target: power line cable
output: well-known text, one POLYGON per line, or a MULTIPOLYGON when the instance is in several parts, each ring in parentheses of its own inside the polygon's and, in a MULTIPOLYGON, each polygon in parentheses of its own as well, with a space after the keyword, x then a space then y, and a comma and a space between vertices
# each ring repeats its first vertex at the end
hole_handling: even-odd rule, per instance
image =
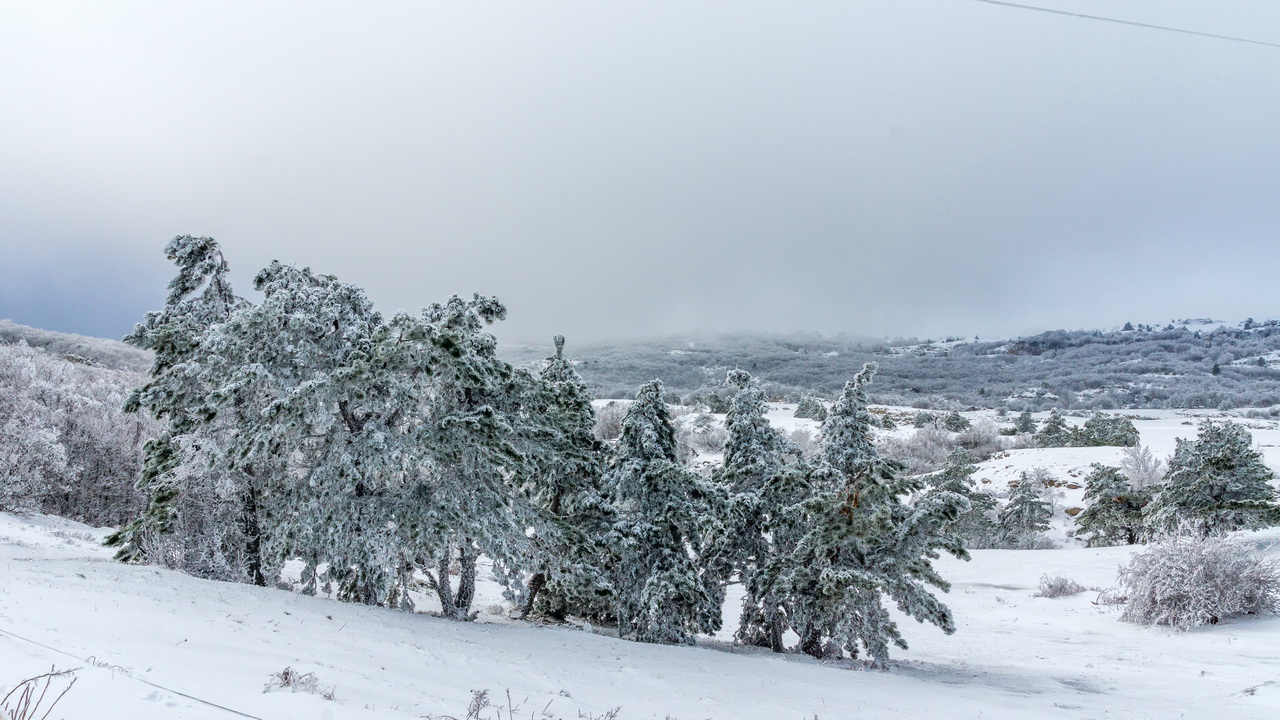
MULTIPOLYGON (((263 720, 263 719, 192 695, 157 684, 136 676, 123 668, 113 665, 109 666, 113 672, 120 672, 124 677, 166 692, 183 697, 201 704, 252 720, 263 720)), ((0 629, 0 633, 7 636, 73 659, 95 667, 103 667, 100 663, 95 662, 95 658, 83 658, 55 647, 0 629)))
POLYGON ((1276 48, 1280 48, 1280 43, 1257 40, 1174 27, 1088 14, 1071 11, 1028 5, 1002 0, 970 0, 974 2, 1079 18, 1108 22, 1116 24, 1138 27, 1230 41, 1276 48))

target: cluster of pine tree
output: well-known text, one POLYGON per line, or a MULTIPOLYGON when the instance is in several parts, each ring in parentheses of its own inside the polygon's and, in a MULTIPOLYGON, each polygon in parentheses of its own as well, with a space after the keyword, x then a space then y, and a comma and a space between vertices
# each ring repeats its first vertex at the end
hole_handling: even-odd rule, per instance
POLYGON ((786 630, 795 630, 802 650, 816 656, 862 654, 882 666, 890 645, 907 646, 883 603, 887 596, 907 615, 954 632, 952 614, 928 589, 949 587, 931 566, 940 551, 967 558, 960 529, 984 511, 966 477, 930 485, 875 452, 865 388, 876 368, 864 367, 828 413, 821 452, 809 461, 767 423, 764 393, 745 372, 731 372, 724 465, 710 478, 691 472, 681 461, 661 382, 643 385, 622 421, 620 438, 612 445, 597 440, 590 394, 563 353, 563 338, 537 372, 518 369, 499 359, 486 325, 505 317, 505 308, 493 297, 452 298, 414 315, 381 316, 357 287, 303 268, 273 263, 254 278, 262 301, 254 304, 234 294, 221 251, 213 239, 179 236, 165 252, 179 268, 163 310, 149 313, 127 341, 155 353, 150 379, 127 402, 164 423, 164 432, 146 445, 140 488, 149 502, 144 513, 109 538, 122 560, 162 562, 205 576, 261 584, 284 584, 286 563, 302 567, 287 583, 302 592, 384 607, 413 608, 412 590, 433 591, 446 617, 472 619, 478 560, 487 558, 523 614, 559 618, 574 615, 616 623, 623 638, 680 645, 719 628, 726 587, 736 577, 747 590, 738 640, 782 651, 786 630))
POLYGON ((1162 480, 1151 485, 1136 485, 1121 469, 1097 464, 1086 480, 1086 509, 1076 519, 1091 545, 1133 544, 1164 533, 1190 533, 1204 536, 1280 524, 1280 507, 1272 481, 1275 477, 1253 445, 1251 436, 1243 426, 1229 422, 1207 422, 1200 428, 1196 441, 1179 439, 1162 480))
MULTIPOLYGON (((1053 409, 1039 430, 1034 433, 1034 441, 1038 447, 1074 447, 1107 446, 1132 447, 1139 443, 1139 433, 1130 419, 1120 415, 1109 415, 1095 411, 1082 427, 1073 428, 1068 425, 1057 409, 1053 409)), ((1035 429, 1034 422, 1025 411, 1016 424, 1020 432, 1035 429)))

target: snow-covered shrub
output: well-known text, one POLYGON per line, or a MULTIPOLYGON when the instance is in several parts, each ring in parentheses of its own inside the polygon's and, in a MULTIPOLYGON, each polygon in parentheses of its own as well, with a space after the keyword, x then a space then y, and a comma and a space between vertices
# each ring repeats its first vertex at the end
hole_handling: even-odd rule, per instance
POLYGON ((1136 489, 1141 489, 1159 482, 1162 478, 1166 470, 1165 462, 1155 457, 1148 446, 1133 445, 1124 449, 1120 464, 1120 468, 1129 480, 1131 486, 1136 489))
POLYGON ((1274 560, 1264 558, 1237 541, 1219 536, 1172 535, 1154 544, 1145 552, 1134 556, 1129 565, 1120 567, 1118 578, 1121 587, 1119 594, 1128 598, 1121 620, 1147 625, 1167 625, 1182 631, 1205 624, 1216 624, 1222 618, 1237 615, 1273 612, 1280 608, 1280 565, 1274 560))
POLYGON ((954 439, 956 446, 964 448, 968 451, 974 462, 983 462, 996 453, 1008 449, 1009 443, 1001 435, 996 425, 989 420, 983 420, 958 434, 954 439))
POLYGON ((1071 596, 1085 591, 1087 588, 1072 579, 1060 576, 1050 577, 1046 574, 1041 577, 1038 588, 1032 597, 1057 598, 1071 596))
POLYGON ((729 435, 723 424, 717 422, 714 416, 703 412, 691 413, 671 412, 673 424, 676 428, 676 436, 680 457, 686 461, 701 454, 722 452, 729 435))
POLYGON ((935 426, 927 426, 918 430, 908 438, 886 438, 877 443, 877 449, 883 456, 905 464, 907 475, 915 475, 936 471, 943 467, 955 446, 952 434, 935 426))

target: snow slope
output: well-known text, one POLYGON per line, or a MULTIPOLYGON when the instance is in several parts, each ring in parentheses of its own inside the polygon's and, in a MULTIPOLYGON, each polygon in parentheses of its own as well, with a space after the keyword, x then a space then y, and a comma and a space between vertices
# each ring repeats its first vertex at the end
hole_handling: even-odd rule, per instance
MULTIPOLYGON (((152 718, 463 718, 473 690, 488 690, 495 705, 517 704, 516 718, 598 718, 619 706, 618 719, 819 720, 914 717, 983 718, 1271 718, 1280 715, 1280 617, 1242 618, 1183 634, 1121 623, 1115 610, 1093 604, 1096 591, 1058 599, 1032 598, 1041 575, 1065 575, 1093 588, 1112 585, 1116 570, 1138 547, 1087 549, 1067 543, 1061 550, 976 552, 970 564, 944 558, 939 569, 955 584, 947 597, 960 629, 953 636, 904 620, 910 650, 895 652, 898 666, 887 674, 795 655, 781 656, 712 639, 695 648, 644 645, 620 640, 592 628, 538 626, 509 620, 495 607, 477 623, 461 624, 425 615, 356 606, 276 590, 200 580, 167 570, 117 564, 98 543, 105 532, 55 518, 0 515, 0 692, 51 668, 79 668, 77 682, 50 717, 141 720, 152 718), (271 675, 287 667, 314 674, 333 701, 312 693, 262 692, 271 675)), ((1113 461, 1114 448, 1021 450, 983 464, 979 475, 1003 481, 1032 466, 1067 474, 1097 461, 1113 461)), ((1194 437, 1182 414, 1138 421, 1144 439, 1166 454, 1175 436, 1194 437)), ((1273 556, 1280 556, 1280 530, 1241 535, 1273 556)), ((500 603, 495 584, 487 583, 476 605, 482 609, 500 603)), ((1254 436, 1263 445, 1280 442, 1280 429, 1259 427, 1254 436)), ((734 586, 726 610, 727 638, 736 619, 734 586)), ((489 707, 479 717, 498 718, 499 711, 489 707)))

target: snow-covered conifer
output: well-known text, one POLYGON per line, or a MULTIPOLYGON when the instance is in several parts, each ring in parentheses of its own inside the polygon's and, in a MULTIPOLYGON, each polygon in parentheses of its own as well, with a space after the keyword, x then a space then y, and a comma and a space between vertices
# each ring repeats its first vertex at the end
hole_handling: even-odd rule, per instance
POLYGON ((720 627, 723 596, 720 574, 706 564, 716 564, 714 543, 725 534, 720 522, 726 498, 720 486, 684 468, 678 460, 675 434, 662 395, 662 383, 656 380, 641 387, 626 416, 613 463, 606 475, 606 487, 611 489, 619 517, 612 540, 618 557, 615 579, 617 618, 621 636, 638 641, 671 644, 693 644, 695 634, 712 632, 720 627))
POLYGON ((871 437, 871 417, 867 409, 865 388, 876 368, 870 363, 848 384, 828 417, 822 456, 810 474, 815 492, 810 498, 786 510, 804 530, 776 583, 787 591, 789 622, 801 636, 801 650, 817 656, 833 647, 855 656, 864 651, 875 665, 883 667, 888 659, 888 644, 907 647, 899 629, 883 605, 882 595, 888 595, 904 613, 920 621, 927 621, 950 633, 956 629, 949 609, 928 591, 927 584, 947 591, 949 587, 930 564, 940 550, 968 559, 961 540, 945 528, 969 507, 966 499, 952 492, 928 493, 912 506, 905 503, 903 498, 924 488, 920 480, 901 477, 901 464, 878 456, 871 437))
POLYGON ((1029 410, 1024 410, 1018 417, 1015 424, 1015 427, 1018 433, 1027 434, 1032 434, 1036 432, 1037 424, 1029 410))
MULTIPOLYGON (((234 294, 228 278, 230 268, 213 238, 186 235, 173 238, 165 247, 165 256, 179 267, 162 310, 149 312, 124 341, 154 353, 149 381, 133 393, 124 406, 127 412, 145 409, 155 418, 169 425, 162 434, 146 443, 139 489, 149 501, 142 515, 107 538, 106 544, 117 548, 117 559, 135 562, 146 560, 147 548, 160 541, 158 536, 174 533, 174 523, 182 520, 178 505, 202 492, 184 494, 176 484, 176 473, 188 457, 183 448, 209 440, 211 433, 208 397, 213 388, 205 368, 209 358, 203 344, 206 332, 248 303, 234 294)), ((217 511, 189 506, 191 516, 213 513, 226 516, 226 523, 236 524, 236 514, 247 532, 235 542, 242 542, 252 578, 261 583, 254 499, 245 496, 239 509, 222 507, 217 511)), ((178 531, 179 538, 193 537, 178 531)))
POLYGON ((1262 460, 1261 454, 1253 448, 1251 434, 1243 427, 1235 423, 1210 421, 1202 425, 1195 441, 1179 439, 1163 482, 1155 488, 1155 495, 1145 510, 1150 528, 1172 532, 1184 526, 1192 526, 1205 535, 1248 528, 1258 528, 1280 522, 1280 509, 1276 504, 1276 493, 1271 484, 1274 475, 1262 460))
POLYGON ((1086 486, 1084 497, 1088 507, 1075 518, 1081 532, 1089 534, 1087 540, 1090 547, 1123 544, 1135 544, 1144 537, 1143 509, 1150 500, 1150 494, 1132 487, 1127 477, 1117 468, 1094 463, 1091 472, 1085 480, 1086 486))
POLYGON ((1099 412, 1095 412, 1074 435, 1076 444, 1084 446, 1109 446, 1132 447, 1137 445, 1140 439, 1139 433, 1131 420, 1121 415, 1109 415, 1099 412))
POLYGON ((949 531, 960 536, 968 548, 990 548, 998 535, 994 517, 998 502, 992 494, 978 490, 973 478, 976 468, 968 451, 963 448, 957 448, 949 455, 944 469, 928 477, 928 486, 926 493, 948 492, 966 498, 970 507, 958 515, 948 527, 949 531))
POLYGON ((998 524, 1003 541, 1010 546, 1017 547, 1030 545, 1034 538, 1050 527, 1049 522, 1052 512, 1052 505, 1041 498, 1043 488, 1028 472, 1022 472, 1016 486, 1013 489, 1007 502, 998 513, 998 524))
POLYGON ((728 374, 728 384, 738 389, 725 421, 728 437, 724 451, 724 462, 716 477, 730 492, 732 533, 728 539, 727 558, 746 591, 736 639, 741 643, 769 647, 778 653, 784 649, 782 639, 785 626, 784 598, 762 594, 767 583, 759 575, 778 550, 774 540, 782 541, 782 535, 775 533, 770 523, 778 510, 802 499, 788 495, 791 485, 782 478, 789 458, 794 459, 800 452, 771 425, 766 417, 766 400, 763 392, 745 371, 735 370, 728 374))
POLYGON ((942 427, 951 432, 962 432, 970 428, 971 424, 969 420, 965 418, 956 411, 952 411, 942 420, 942 427))
POLYGON ((1038 447, 1065 447, 1071 444, 1072 434, 1064 419, 1056 408, 1051 411, 1050 415, 1044 422, 1040 429, 1034 434, 1034 441, 1038 447))
POLYGON ((537 466, 529 474, 525 490, 548 518, 543 530, 533 537, 534 570, 524 603, 524 615, 536 612, 562 619, 566 614, 595 615, 608 610, 612 592, 607 569, 609 562, 603 542, 616 516, 602 489, 606 446, 594 436, 595 414, 584 382, 563 354, 564 337, 555 336, 555 354, 546 360, 538 375, 534 398, 526 404, 531 428, 542 450, 530 458, 537 466))
POLYGON ((826 419, 828 413, 825 405, 815 397, 811 395, 803 395, 797 406, 793 417, 811 419, 816 420, 820 422, 826 419))

